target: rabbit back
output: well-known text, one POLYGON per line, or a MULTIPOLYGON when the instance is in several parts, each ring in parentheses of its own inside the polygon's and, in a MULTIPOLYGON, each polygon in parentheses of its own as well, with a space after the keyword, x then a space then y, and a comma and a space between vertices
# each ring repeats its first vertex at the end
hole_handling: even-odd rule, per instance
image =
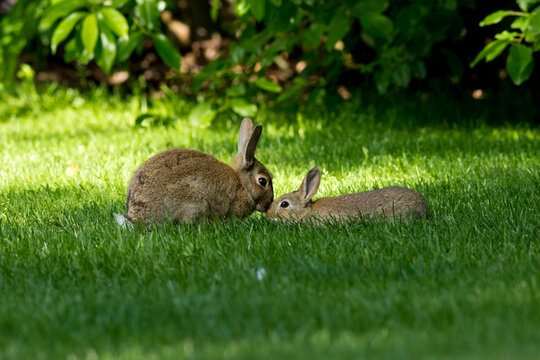
POLYGON ((391 220, 395 217, 404 219, 409 218, 422 218, 428 216, 428 205, 424 196, 417 191, 399 187, 389 187, 365 192, 341 195, 342 196, 321 198, 315 201, 311 208, 311 213, 324 218, 347 217, 355 218, 360 215, 369 217, 384 216, 391 220))
POLYGON ((225 217, 230 215, 241 217, 249 215, 253 210, 247 205, 248 201, 238 201, 238 197, 245 196, 237 175, 231 167, 219 161, 213 156, 194 150, 176 148, 164 151, 149 159, 138 168, 132 177, 128 186, 127 217, 131 220, 146 223, 150 220, 156 220, 171 219, 177 223, 195 222, 203 218, 213 219, 225 217))

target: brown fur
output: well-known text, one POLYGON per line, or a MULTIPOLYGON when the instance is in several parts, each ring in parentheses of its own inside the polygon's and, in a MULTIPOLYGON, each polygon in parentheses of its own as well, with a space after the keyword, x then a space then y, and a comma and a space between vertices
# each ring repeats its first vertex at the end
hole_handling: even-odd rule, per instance
POLYGON ((337 221, 352 219, 380 217, 385 217, 390 220, 397 218, 402 219, 427 217, 429 211, 427 202, 423 195, 417 191, 399 187, 391 187, 359 193, 347 194, 335 197, 327 197, 312 201, 312 197, 316 194, 320 183, 321 175, 319 167, 314 167, 305 177, 298 191, 283 195, 275 200, 268 209, 267 216, 272 219, 287 221, 310 221, 314 219, 321 220, 337 221), (288 202, 288 207, 281 207, 284 201, 288 202))
POLYGON ((266 168, 253 156, 262 130, 260 126, 254 127, 250 119, 244 119, 241 126, 238 142, 239 150, 231 166, 219 161, 213 156, 194 150, 177 148, 166 150, 149 159, 136 170, 128 185, 127 218, 132 221, 147 224, 151 221, 159 221, 170 219, 178 223, 190 223, 205 219, 213 220, 228 217, 245 218, 255 210, 266 211, 273 198, 272 177, 266 168), (268 184, 264 187, 258 181, 263 176, 268 184))

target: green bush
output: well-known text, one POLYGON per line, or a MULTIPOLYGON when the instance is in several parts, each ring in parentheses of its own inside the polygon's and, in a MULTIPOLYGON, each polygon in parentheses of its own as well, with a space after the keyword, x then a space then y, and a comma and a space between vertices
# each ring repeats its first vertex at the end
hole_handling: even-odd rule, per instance
MULTIPOLYGON (((431 57, 434 46, 445 41, 458 39, 464 25, 460 10, 475 7, 475 0, 444 1, 436 0, 363 0, 331 1, 315 0, 240 0, 235 2, 234 10, 241 23, 236 29, 237 39, 230 47, 227 55, 212 63, 196 76, 192 84, 193 92, 200 90, 203 85, 210 91, 211 100, 219 110, 231 108, 236 113, 247 116, 253 115, 257 110, 252 100, 257 93, 263 91, 277 94, 274 102, 295 102, 309 93, 308 101, 316 102, 327 88, 335 88, 346 74, 353 73, 356 78, 370 79, 381 94, 393 87, 408 87, 413 78, 424 79, 427 75, 426 61, 431 57), (275 76, 275 70, 279 70, 281 76, 275 76)), ((451 68, 460 68, 463 61, 446 49, 447 58, 451 68)), ((216 19, 219 0, 215 0, 212 14, 216 19)))
POLYGON ((170 68, 180 70, 180 54, 164 34, 159 16, 166 6, 165 1, 147 0, 43 0, 35 1, 19 0, 11 11, 0 21, 0 54, 6 63, 0 81, 9 82, 13 79, 19 54, 32 39, 39 40, 39 44, 29 51, 41 52, 48 46, 54 55, 60 46, 64 46, 63 57, 65 62, 77 61, 82 64, 87 64, 93 60, 106 73, 110 73, 113 65, 125 63, 136 48, 141 46, 145 38, 152 37, 157 53, 170 68))
POLYGON ((178 52, 162 32, 159 15, 165 8, 165 2, 152 0, 106 0, 102 1, 68 0, 55 0, 46 10, 40 22, 40 32, 49 32, 53 29, 50 39, 51 49, 54 55, 59 44, 66 40, 64 58, 66 62, 77 60, 86 64, 93 59, 106 73, 110 73, 113 65, 127 60, 136 47, 140 45, 145 37, 152 37, 157 53, 168 66, 179 71, 180 67, 180 56, 178 52))
MULTIPOLYGON (((414 79, 425 79, 441 75, 432 73, 434 55, 443 55, 447 69, 459 78, 473 56, 458 48, 464 31, 476 33, 481 30, 471 27, 470 13, 480 14, 481 10, 474 0, 266 0, 214 0, 208 10, 222 36, 232 40, 231 45, 216 59, 194 74, 181 74, 175 81, 191 88, 191 94, 203 95, 206 100, 197 110, 210 120, 218 112, 230 110, 242 116, 253 116, 264 98, 278 104, 286 102, 294 104, 300 99, 317 102, 326 91, 342 84, 355 86, 362 82, 373 83, 381 94, 395 87, 408 87, 414 79), (229 8, 234 14, 232 25, 227 16, 229 8), (259 97, 266 93, 274 96, 259 97)), ((154 0, 19 0, 11 11, 0 19, 0 83, 10 83, 16 71, 18 55, 23 51, 41 56, 60 53, 65 61, 87 65, 92 60, 107 73, 132 61, 131 54, 137 49, 141 50, 145 40, 151 37, 156 52, 168 67, 180 70, 181 55, 165 35, 159 14, 167 7, 177 15, 184 13, 177 3, 154 0)), ((532 53, 537 50, 540 33, 540 12, 535 6, 538 0, 517 0, 523 11, 499 11, 487 17, 480 25, 496 24, 508 16, 518 17, 511 25, 512 31, 504 31, 496 35, 496 40, 486 46, 471 65, 483 59, 490 62, 510 46, 507 69, 513 81, 518 85, 528 78, 534 66, 532 53)))
POLYGON ((514 84, 519 85, 526 81, 532 74, 534 67, 533 53, 540 50, 540 7, 536 7, 540 2, 539 0, 516 0, 517 3, 522 11, 502 10, 497 11, 487 16, 480 24, 480 26, 494 25, 499 23, 508 17, 514 17, 514 19, 510 24, 511 31, 505 30, 495 35, 495 40, 487 44, 471 63, 471 68, 483 59, 487 62, 491 61, 496 58, 510 45, 510 48, 506 63, 506 69, 514 84))
MULTIPOLYGON (((227 61, 243 64, 250 69, 260 68, 259 73, 263 73, 265 68, 274 65, 275 59, 282 52, 288 54, 299 51, 300 57, 307 65, 291 83, 291 87, 279 96, 282 100, 300 92, 303 87, 326 85, 334 85, 343 71, 352 70, 371 75, 379 92, 386 92, 390 86, 407 87, 413 78, 425 78, 427 74, 425 60, 430 57, 434 45, 448 39, 456 39, 464 26, 459 11, 461 7, 474 7, 475 2, 466 0, 454 1, 438 1, 434 0, 416 1, 395 0, 391 1, 369 0, 330 1, 304 0, 283 1, 279 0, 260 0, 254 1, 243 0, 236 2, 235 10, 243 25, 239 41, 232 46, 227 61)), ((279 92, 279 87, 273 86, 265 87, 266 81, 259 84, 265 90, 279 92)))
POLYGON ((28 44, 28 42, 35 38, 37 33, 37 23, 42 14, 44 9, 49 1, 28 1, 20 0, 14 5, 9 14, 0 18, 0 84, 12 84, 17 69, 19 55, 28 44))

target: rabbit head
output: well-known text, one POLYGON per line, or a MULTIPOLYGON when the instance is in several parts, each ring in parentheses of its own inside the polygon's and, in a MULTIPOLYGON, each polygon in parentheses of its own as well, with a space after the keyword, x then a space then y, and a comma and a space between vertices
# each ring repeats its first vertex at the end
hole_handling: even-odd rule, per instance
POLYGON ((317 193, 321 179, 321 172, 319 167, 314 167, 308 172, 298 190, 281 196, 274 201, 270 206, 267 213, 268 218, 278 220, 290 220, 297 221, 302 219, 311 213, 313 204, 312 197, 317 193))
POLYGON ((240 180, 243 187, 247 192, 253 203, 256 210, 266 212, 273 199, 272 175, 254 156, 255 151, 261 135, 262 129, 261 125, 254 126, 250 118, 245 118, 242 122, 239 133, 238 140, 238 152, 231 165, 240 180))

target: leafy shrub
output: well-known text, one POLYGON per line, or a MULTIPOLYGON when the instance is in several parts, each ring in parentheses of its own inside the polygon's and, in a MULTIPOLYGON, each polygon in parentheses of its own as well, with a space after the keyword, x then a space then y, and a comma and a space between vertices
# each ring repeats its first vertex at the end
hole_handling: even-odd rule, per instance
POLYGON ((20 53, 31 40, 37 40, 43 45, 34 47, 33 51, 40 53, 49 46, 54 55, 62 45, 64 48, 63 55, 65 62, 75 61, 87 65, 92 59, 108 74, 114 65, 125 63, 136 48, 141 46, 145 38, 152 38, 158 55, 171 68, 179 70, 181 58, 178 51, 163 33, 159 16, 166 6, 165 1, 147 0, 41 0, 37 1, 19 0, 11 11, 0 20, 0 69, 0 82, 8 83, 12 81, 20 53))
MULTIPOLYGON (((408 87, 413 78, 424 79, 427 75, 426 59, 430 58, 434 46, 449 39, 457 40, 464 26, 459 10, 463 8, 475 8, 474 0, 441 1, 437 0, 290 0, 239 0, 234 3, 234 11, 242 24, 233 30, 240 36, 231 45, 226 56, 212 63, 196 76, 192 84, 193 91, 206 87, 213 96, 212 100, 220 110, 231 108, 234 112, 244 115, 253 114, 256 110, 252 103, 253 96, 261 91, 277 94, 276 102, 294 102, 309 93, 308 101, 314 102, 325 92, 325 88, 334 88, 343 80, 348 81, 343 75, 372 80, 381 94, 393 86, 408 87)), ((448 50, 449 61, 460 66, 460 60, 448 50)), ((219 0, 214 0, 213 15, 215 20, 219 0)))
MULTIPOLYGON (((230 110, 241 116, 255 116, 259 107, 268 104, 296 104, 300 98, 315 103, 329 90, 333 91, 342 84, 354 86, 366 81, 374 84, 379 92, 383 93, 394 87, 408 87, 414 79, 433 77, 433 54, 443 55, 448 69, 458 77, 464 72, 463 65, 470 61, 469 54, 455 50, 466 28, 474 33, 466 14, 482 11, 473 0, 211 0, 211 7, 202 7, 215 21, 215 27, 230 44, 216 60, 205 63, 201 72, 181 75, 174 79, 177 91, 181 86, 204 101, 194 109, 192 119, 203 119, 208 124, 217 113, 230 110), (230 22, 229 9, 234 17, 230 22)), ((181 58, 179 52, 165 36, 160 14, 166 7, 178 17, 186 10, 173 1, 143 0, 19 0, 11 11, 0 19, 0 83, 12 78, 17 66, 17 58, 22 49, 42 57, 49 51, 63 55, 63 61, 87 64, 92 60, 108 74, 114 66, 123 66, 134 59, 130 55, 145 44, 153 43, 155 51, 168 67, 179 70, 181 58)), ((472 65, 483 59, 490 61, 510 46, 507 69, 515 83, 524 81, 533 69, 532 52, 537 50, 537 0, 517 0, 523 11, 502 11, 489 16, 482 24, 496 23, 506 17, 518 16, 512 25, 515 31, 503 31, 479 55, 472 65)))
POLYGON ((113 65, 127 60, 136 47, 141 45, 145 37, 152 37, 158 54, 168 66, 179 71, 180 67, 180 54, 162 32, 159 15, 165 8, 165 2, 152 0, 106 0, 102 1, 72 0, 52 0, 51 6, 46 9, 40 23, 39 30, 43 33, 52 32, 50 39, 51 51, 55 53, 60 43, 66 41, 64 57, 66 62, 76 60, 86 64, 93 59, 106 73, 110 73, 113 65))
POLYGON ((300 59, 308 65, 300 72, 301 78, 294 82, 294 90, 310 84, 302 80, 317 74, 318 84, 335 84, 340 73, 346 70, 355 70, 365 74, 373 74, 373 79, 379 91, 384 92, 392 85, 407 87, 412 78, 425 78, 427 74, 425 60, 430 57, 433 45, 449 38, 457 38, 464 24, 458 11, 460 6, 473 7, 475 1, 447 1, 359 0, 339 1, 295 0, 291 1, 271 0, 251 1, 244 0, 236 2, 235 10, 245 25, 238 43, 231 48, 230 61, 243 62, 248 66, 260 65, 261 71, 272 64, 276 56, 282 52, 290 54, 298 49, 301 54, 300 59), (261 22, 265 26, 258 32, 261 22))
POLYGON ((11 10, 9 15, 5 15, 0 18, 0 83, 9 84, 13 82, 19 59, 19 55, 31 40, 36 36, 38 19, 39 19, 47 3, 46 1, 24 1, 22 0, 17 2, 11 10))
POLYGON ((540 51, 540 7, 536 6, 540 3, 540 0, 516 0, 517 3, 522 11, 506 10, 499 10, 487 16, 480 24, 482 26, 497 24, 509 17, 515 18, 510 25, 511 31, 505 30, 495 35, 495 40, 487 44, 471 63, 471 68, 483 59, 487 62, 491 61, 499 56, 509 45, 510 47, 506 63, 506 69, 514 84, 519 85, 526 81, 533 72, 534 66, 533 52, 540 51))

